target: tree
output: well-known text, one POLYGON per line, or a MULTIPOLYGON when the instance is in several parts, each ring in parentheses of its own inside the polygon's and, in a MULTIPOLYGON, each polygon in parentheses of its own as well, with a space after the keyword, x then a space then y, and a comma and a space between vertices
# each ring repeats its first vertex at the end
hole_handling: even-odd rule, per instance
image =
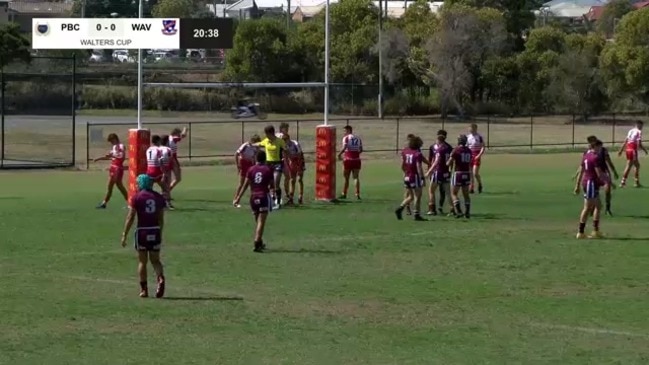
POLYGON ((159 0, 156 6, 152 10, 152 15, 157 18, 189 18, 193 14, 195 10, 195 6, 194 1, 190 0, 159 0))
POLYGON ((120 17, 138 17, 138 2, 130 0, 75 0, 72 11, 75 16, 79 16, 82 14, 89 18, 110 18, 112 14, 116 14, 120 17))
POLYGON ((643 103, 645 108, 649 105, 649 40, 646 36, 649 31, 649 7, 626 14, 620 22, 615 35, 615 42, 608 43, 602 53, 599 65, 605 82, 608 95, 617 99, 618 104, 626 104, 625 97, 643 103))
POLYGON ((9 23, 0 27, 0 67, 3 67, 9 63, 17 61, 29 62, 31 58, 30 55, 30 43, 21 33, 19 25, 15 23, 9 23))
POLYGON ((608 38, 610 38, 614 33, 617 23, 628 13, 634 10, 634 9, 629 0, 613 0, 605 6, 602 14, 597 23, 597 30, 608 38))

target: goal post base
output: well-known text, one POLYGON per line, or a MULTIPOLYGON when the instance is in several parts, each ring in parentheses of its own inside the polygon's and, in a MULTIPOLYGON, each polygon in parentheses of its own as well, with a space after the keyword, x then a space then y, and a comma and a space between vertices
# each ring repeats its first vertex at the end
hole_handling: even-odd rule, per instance
POLYGON ((137 177, 141 174, 146 173, 147 165, 146 156, 146 152, 150 145, 150 130, 146 129, 129 129, 128 138, 128 165, 129 169, 128 182, 128 191, 129 203, 137 191, 137 177))
POLYGON ((320 125, 316 127, 315 168, 315 175, 316 179, 315 186, 315 197, 316 201, 337 203, 336 194, 336 127, 331 125, 320 125))

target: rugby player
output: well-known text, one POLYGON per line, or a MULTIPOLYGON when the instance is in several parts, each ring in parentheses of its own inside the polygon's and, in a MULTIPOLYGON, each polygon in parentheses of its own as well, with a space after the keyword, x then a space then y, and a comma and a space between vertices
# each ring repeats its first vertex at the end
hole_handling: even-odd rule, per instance
MULTIPOLYGON (((162 182, 165 186, 169 187, 171 183, 172 177, 172 160, 173 152, 169 145, 169 136, 163 135, 161 137, 160 156, 161 167, 162 175, 162 182)), ((167 204, 167 208, 173 210, 175 209, 171 202, 171 195, 169 190, 161 192, 163 196, 166 200, 167 204)))
POLYGON ((476 180, 478 184, 478 193, 482 193, 483 187, 480 173, 481 159, 485 151, 485 146, 484 139, 477 131, 478 127, 477 124, 471 124, 469 128, 469 133, 467 136, 467 147, 471 150, 472 156, 471 167, 472 165, 472 173, 471 178, 470 193, 473 193, 476 180))
MULTIPOLYGON (((283 173, 283 177, 284 195, 289 193, 290 172, 288 164, 289 162, 284 155, 283 173)), ((289 134, 289 125, 287 122, 283 122, 278 127, 279 131, 276 135, 276 137, 285 141, 284 136, 289 134)), ((282 181, 282 176, 280 176, 280 180, 276 182, 277 186, 279 187, 282 181)), ((280 204, 284 204, 281 196, 277 198, 280 200, 280 204)), ((287 196, 288 201, 288 195, 287 196)))
POLYGON ((634 168, 634 187, 640 187, 639 173, 640 165, 638 157, 638 149, 642 149, 645 154, 647 154, 647 150, 642 143, 642 136, 643 122, 638 120, 635 127, 628 131, 627 136, 623 145, 618 152, 618 156, 620 156, 624 150, 626 153, 626 164, 619 187, 625 187, 627 179, 632 167, 634 168))
POLYGON ((140 298, 148 297, 147 262, 151 262, 157 277, 156 298, 163 298, 165 291, 165 281, 163 265, 160 259, 160 253, 162 242, 162 235, 164 224, 164 215, 165 199, 158 193, 153 190, 153 180, 148 175, 142 174, 137 177, 137 183, 138 191, 130 203, 121 239, 121 245, 125 248, 128 235, 136 218, 137 222, 135 233, 135 248, 138 253, 138 270, 140 286, 140 298))
POLYGON ((281 202, 282 191, 280 187, 281 179, 283 173, 284 157, 286 146, 284 142, 281 138, 277 138, 274 126, 268 125, 264 130, 265 134, 265 138, 259 142, 252 145, 254 146, 263 147, 265 154, 266 163, 270 166, 273 171, 274 177, 274 201, 276 209, 280 208, 282 201, 281 202))
POLYGON ((360 185, 361 155, 363 151, 362 140, 357 136, 353 134, 353 128, 347 124, 344 128, 345 135, 342 140, 342 146, 338 158, 343 161, 343 170, 344 180, 343 191, 339 199, 346 199, 349 185, 350 174, 354 179, 355 193, 357 200, 361 200, 360 193, 360 185))
MULTIPOLYGON (((614 187, 611 177, 611 171, 613 174, 614 179, 618 179, 619 177, 615 167, 610 157, 608 150, 603 146, 603 142, 594 136, 590 136, 587 141, 590 145, 595 144, 599 149, 598 158, 599 166, 602 172, 600 178, 605 194, 605 213, 612 216, 611 206, 612 198, 612 190, 614 187)), ((574 177, 576 180, 581 170, 581 163, 574 177)), ((591 147, 589 147, 584 154, 589 153, 591 147)))
POLYGON ((290 183, 288 195, 288 203, 293 205, 296 185, 297 182, 299 188, 298 203, 303 204, 303 196, 304 190, 303 177, 305 170, 305 161, 303 151, 298 141, 291 139, 289 134, 284 133, 283 138, 286 145, 286 150, 287 152, 285 168, 289 173, 290 183))
POLYGON ((272 192, 276 191, 275 186, 275 178, 273 169, 266 162, 266 153, 263 151, 258 151, 256 157, 256 164, 249 169, 242 189, 235 199, 235 204, 239 204, 242 196, 250 185, 251 190, 250 197, 250 205, 256 223, 254 237, 254 252, 263 252, 266 247, 263 241, 263 235, 267 219, 268 213, 272 211, 272 200, 273 202, 272 192))
POLYGON ((125 153, 125 146, 120 142, 119 138, 114 132, 108 135, 107 141, 111 144, 112 147, 109 153, 104 156, 95 159, 92 161, 97 162, 103 160, 111 160, 111 164, 109 170, 109 174, 106 193, 104 199, 97 207, 99 209, 105 209, 112 196, 114 186, 116 186, 127 202, 128 200, 128 193, 123 183, 125 153))
POLYGON ((168 186, 164 184, 162 167, 163 163, 163 158, 161 148, 161 144, 162 138, 158 135, 153 135, 151 138, 151 146, 147 149, 146 153, 147 163, 147 169, 146 173, 161 189, 162 195, 168 196, 168 186))
POLYGON ((401 153, 402 163, 401 168, 404 174, 404 186, 406 190, 406 196, 400 205, 395 211, 396 219, 403 220, 403 211, 412 203, 414 204, 413 215, 415 221, 424 221, 420 214, 422 187, 425 186, 425 177, 422 166, 425 159, 420 150, 423 144, 422 140, 418 136, 410 139, 408 147, 404 148, 401 153))
MULTIPOLYGON (((435 193, 438 187, 440 196, 439 203, 439 213, 443 215, 443 207, 447 194, 450 198, 450 171, 447 162, 453 149, 451 145, 446 142, 447 134, 445 130, 439 130, 437 134, 437 143, 431 146, 429 151, 431 164, 426 176, 430 176, 429 194, 428 215, 437 215, 435 193)), ((451 203, 451 209, 453 208, 451 203)))
POLYGON ((601 149, 596 142, 597 138, 588 137, 589 141, 595 140, 595 142, 589 143, 590 149, 582 157, 580 169, 574 189, 574 194, 579 194, 580 190, 580 183, 584 193, 584 204, 580 215, 578 231, 576 238, 581 239, 586 237, 584 232, 588 217, 592 215, 593 223, 593 233, 587 238, 601 238, 600 227, 600 221, 601 201, 599 195, 599 191, 601 184, 601 180, 602 172, 599 154, 601 149))
POLYGON ((258 148, 253 145, 259 143, 262 139, 256 134, 250 138, 250 140, 242 144, 235 153, 235 164, 238 170, 238 183, 233 200, 233 206, 240 209, 240 205, 234 203, 244 184, 248 169, 255 164, 255 158, 258 148))
POLYGON ((169 142, 168 146, 171 148, 172 152, 171 167, 173 176, 173 180, 168 188, 170 193, 181 181, 181 167, 179 163, 178 156, 178 143, 184 139, 187 135, 187 128, 183 128, 182 130, 178 128, 174 128, 171 132, 169 138, 169 142))
POLYGON ((472 154, 471 150, 467 147, 467 135, 460 135, 458 138, 458 144, 451 153, 447 162, 448 169, 453 169, 451 194, 454 213, 457 219, 463 217, 470 218, 471 199, 470 197, 469 188, 471 181, 471 174, 472 154), (465 211, 463 215, 460 203, 460 199, 458 194, 461 189, 464 200, 465 211))

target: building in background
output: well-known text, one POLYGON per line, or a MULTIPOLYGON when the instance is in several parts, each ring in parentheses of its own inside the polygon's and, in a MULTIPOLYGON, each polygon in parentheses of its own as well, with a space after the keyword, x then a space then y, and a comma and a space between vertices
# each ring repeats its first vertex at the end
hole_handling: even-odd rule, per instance
POLYGON ((209 11, 216 17, 225 18, 248 19, 252 19, 259 18, 261 14, 255 0, 240 0, 230 4, 225 3, 221 4, 215 3, 206 5, 209 11))
POLYGON ((18 0, 8 1, 0 0, 0 24, 4 21, 19 23, 21 31, 28 33, 32 32, 32 18, 61 18, 71 16, 73 6, 72 2, 38 2, 18 0), (3 9, 4 3, 9 6, 3 9), (4 16, 6 13, 6 21, 4 16))

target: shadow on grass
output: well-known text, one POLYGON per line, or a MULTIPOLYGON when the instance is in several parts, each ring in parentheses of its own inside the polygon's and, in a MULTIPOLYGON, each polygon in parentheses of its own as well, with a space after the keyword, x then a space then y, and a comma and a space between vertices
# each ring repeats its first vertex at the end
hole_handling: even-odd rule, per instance
POLYGON ((649 237, 604 237, 605 240, 620 241, 649 241, 649 237))
POLYGON ((164 297, 163 300, 178 301, 242 301, 245 300, 241 297, 216 296, 214 297, 198 296, 196 297, 164 297))
POLYGON ((649 219, 649 215, 620 215, 619 217, 627 218, 640 219, 649 219))
POLYGON ((263 252, 266 254, 274 253, 297 254, 313 254, 330 255, 341 254, 344 252, 340 250, 329 250, 307 249, 268 249, 263 252))

